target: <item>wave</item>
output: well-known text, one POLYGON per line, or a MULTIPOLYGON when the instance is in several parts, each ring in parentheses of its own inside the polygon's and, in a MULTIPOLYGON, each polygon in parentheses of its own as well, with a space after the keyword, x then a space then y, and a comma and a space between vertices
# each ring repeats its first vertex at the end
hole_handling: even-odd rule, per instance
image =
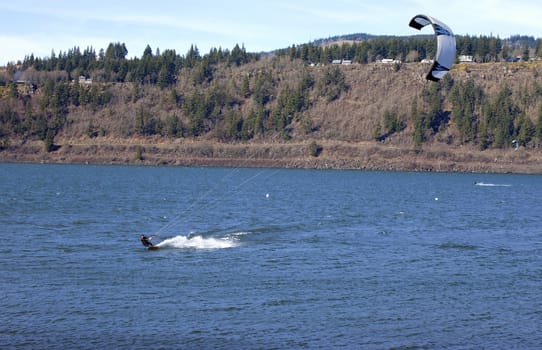
POLYGON ((498 184, 492 183, 476 182, 475 185, 477 186, 494 187, 509 187, 512 185, 508 184, 498 184))
POLYGON ((232 248, 238 246, 239 243, 234 239, 229 237, 223 238, 214 238, 212 237, 206 238, 199 235, 189 234, 191 235, 185 236, 180 235, 165 240, 157 244, 156 246, 162 248, 171 248, 184 249, 188 248, 193 249, 217 249, 232 248))
POLYGON ((445 249, 470 250, 475 250, 480 248, 479 246, 468 244, 457 243, 447 242, 449 243, 444 243, 437 246, 437 248, 441 249, 445 249))

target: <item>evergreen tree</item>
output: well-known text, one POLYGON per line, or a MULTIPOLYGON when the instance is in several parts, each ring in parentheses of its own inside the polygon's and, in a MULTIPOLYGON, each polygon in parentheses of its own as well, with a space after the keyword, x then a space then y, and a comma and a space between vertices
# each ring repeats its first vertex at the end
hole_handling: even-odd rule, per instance
POLYGON ((253 99, 258 105, 263 106, 269 102, 271 98, 271 94, 273 90, 273 79, 271 73, 268 71, 258 72, 255 79, 254 90, 252 94, 253 99))
POLYGON ((424 136, 424 122, 422 114, 418 110, 417 103, 417 99, 413 99, 411 106, 411 117, 413 124, 414 129, 413 138, 415 149, 419 149, 424 141, 425 137, 424 136))
POLYGON ((196 66, 193 70, 193 79, 194 85, 199 85, 207 82, 211 82, 213 78, 214 69, 210 63, 209 58, 206 56, 196 64, 196 66))
POLYGON ((323 77, 319 83, 320 88, 319 88, 321 96, 325 96, 328 102, 334 101, 339 98, 342 93, 348 90, 348 87, 346 83, 346 78, 344 74, 339 67, 330 67, 326 69, 323 77))
POLYGON ((535 55, 540 58, 542 57, 542 39, 538 38, 536 42, 536 48, 535 55))
POLYGON ((313 157, 318 157, 320 154, 322 150, 322 146, 318 145, 316 141, 313 140, 309 145, 309 154, 313 157))
POLYGON ((53 151, 54 147, 54 132, 52 129, 48 129, 44 140, 45 151, 48 152, 49 152, 53 151))
POLYGON ((509 87, 504 86, 501 90, 495 97, 492 102, 485 111, 487 123, 488 131, 493 131, 494 137, 493 144, 499 148, 508 147, 514 134, 514 121, 519 113, 519 108, 514 103, 512 99, 512 92, 509 87))
POLYGON ((8 96, 14 98, 18 98, 19 96, 19 95, 16 83, 14 82, 8 84, 8 96))
POLYGON ((234 64, 235 66, 239 66, 242 64, 247 63, 248 60, 246 51, 244 47, 244 45, 241 49, 237 43, 231 52, 229 62, 234 64))
POLYGON ((183 136, 182 123, 178 116, 174 114, 172 114, 167 117, 166 121, 165 130, 165 134, 170 137, 181 137, 183 136))
POLYGON ((197 46, 192 45, 186 55, 185 61, 188 68, 193 68, 198 60, 200 59, 200 55, 197 46))
POLYGON ((150 112, 146 110, 141 106, 136 113, 134 125, 134 129, 136 133, 140 135, 144 135, 148 136, 158 134, 162 134, 164 126, 162 122, 158 119, 153 118, 150 112))
POLYGON ((144 60, 146 58, 152 58, 153 56, 152 49, 148 43, 144 50, 142 58, 144 60))
POLYGON ((528 46, 526 44, 525 47, 523 49, 522 56, 522 60, 526 62, 529 61, 530 57, 530 50, 528 46))
POLYGON ((250 96, 250 83, 248 74, 243 75, 243 79, 241 87, 241 93, 242 97, 247 98, 250 96))
POLYGON ((452 120, 458 127, 460 134, 460 139, 462 143, 472 141, 476 138, 479 120, 479 111, 483 96, 482 89, 478 86, 475 85, 473 80, 468 80, 465 82, 461 82, 455 83, 453 87, 450 91, 449 99, 452 104, 451 116, 452 120))
POLYGON ((480 124, 480 126, 478 134, 478 141, 479 149, 482 150, 486 150, 490 145, 490 139, 487 124, 484 120, 480 124))
POLYGON ((145 131, 145 113, 143 109, 143 107, 140 107, 137 112, 136 114, 134 126, 135 133, 140 135, 144 135, 145 131))
POLYGON ((523 113, 522 113, 519 119, 519 129, 517 137, 517 141, 520 145, 525 146, 530 143, 532 139, 536 133, 536 128, 532 120, 523 113))
POLYGON ((537 121, 535 127, 535 137, 539 140, 537 141, 542 141, 542 103, 539 108, 537 121))
POLYGON ((225 134, 226 138, 230 140, 237 140, 241 138, 241 132, 243 125, 243 120, 234 110, 230 110, 226 116, 226 120, 225 134))
POLYGON ((400 119, 398 116, 396 111, 385 110, 384 115, 384 126, 387 131, 388 134, 391 134, 399 132, 405 128, 404 124, 400 119))
POLYGON ((143 151, 144 153, 144 148, 141 146, 137 146, 136 148, 136 152, 134 158, 135 160, 140 161, 144 160, 143 151))
POLYGON ((443 112, 442 107, 442 97, 440 93, 440 84, 431 84, 430 88, 423 91, 422 94, 425 102, 428 106, 428 111, 424 120, 425 123, 424 128, 429 129, 434 133, 438 132, 441 126, 447 123, 447 115, 443 112))

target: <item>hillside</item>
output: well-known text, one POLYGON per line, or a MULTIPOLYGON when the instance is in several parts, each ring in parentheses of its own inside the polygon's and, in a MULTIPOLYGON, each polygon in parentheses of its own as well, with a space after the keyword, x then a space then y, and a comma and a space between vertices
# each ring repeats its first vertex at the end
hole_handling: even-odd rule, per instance
POLYGON ((392 64, 375 62, 345 65, 315 64, 285 55, 268 55, 237 64, 229 62, 203 63, 179 70, 174 83, 167 85, 104 79, 104 71, 92 71, 81 80, 66 78, 64 72, 54 71, 45 72, 27 68, 21 72, 40 84, 7 84, 1 88, 0 110, 2 127, 0 162, 63 162, 113 164, 146 164, 368 169, 378 170, 453 171, 542 173, 542 160, 540 111, 542 104, 541 61, 456 64, 445 81, 437 84, 424 80, 429 65, 417 62, 392 64), (518 149, 513 148, 512 140, 519 140, 518 149))

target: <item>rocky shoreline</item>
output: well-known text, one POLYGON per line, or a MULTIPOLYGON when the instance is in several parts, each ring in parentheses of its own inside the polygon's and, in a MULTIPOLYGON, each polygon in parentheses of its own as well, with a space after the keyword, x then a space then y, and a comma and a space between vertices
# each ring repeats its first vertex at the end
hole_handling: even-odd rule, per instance
POLYGON ((542 153, 524 149, 491 150, 481 151, 466 147, 448 147, 439 145, 418 150, 369 142, 353 143, 332 141, 319 143, 321 150, 318 154, 311 153, 309 142, 283 143, 249 143, 229 144, 204 141, 162 142, 158 140, 139 139, 119 140, 103 139, 105 140, 65 140, 55 145, 54 151, 46 152, 42 142, 29 142, 11 145, 0 151, 0 162, 56 163, 69 164, 151 165, 176 166, 243 167, 295 168, 304 169, 342 169, 384 171, 407 171, 542 174, 542 153))

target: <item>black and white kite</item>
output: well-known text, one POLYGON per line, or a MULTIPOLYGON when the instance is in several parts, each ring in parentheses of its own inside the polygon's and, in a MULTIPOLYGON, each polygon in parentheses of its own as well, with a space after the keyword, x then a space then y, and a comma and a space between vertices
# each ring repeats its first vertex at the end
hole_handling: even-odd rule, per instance
POLYGON ((455 37, 451 29, 447 25, 435 18, 425 15, 417 15, 411 19, 409 26, 419 30, 428 25, 431 24, 437 37, 437 52, 434 61, 434 63, 426 78, 433 81, 438 81, 444 77, 448 72, 450 70, 455 59, 456 51, 456 42, 455 37))

